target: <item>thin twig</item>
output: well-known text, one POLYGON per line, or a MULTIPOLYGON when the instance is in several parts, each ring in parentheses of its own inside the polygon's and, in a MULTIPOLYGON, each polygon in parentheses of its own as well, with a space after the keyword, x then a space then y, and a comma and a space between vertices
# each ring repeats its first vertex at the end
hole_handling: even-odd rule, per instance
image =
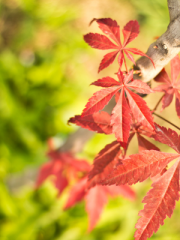
POLYGON ((166 122, 173 126, 179 130, 180 130, 180 128, 166 119, 159 115, 154 112, 153 113, 153 114, 166 122))
POLYGON ((156 111, 156 110, 158 107, 161 101, 164 96, 164 94, 159 100, 156 105, 152 111, 156 111))

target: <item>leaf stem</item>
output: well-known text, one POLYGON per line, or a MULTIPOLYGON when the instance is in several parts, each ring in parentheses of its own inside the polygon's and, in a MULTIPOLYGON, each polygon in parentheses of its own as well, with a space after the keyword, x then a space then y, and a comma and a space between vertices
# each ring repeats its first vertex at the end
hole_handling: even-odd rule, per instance
POLYGON ((172 123, 166 119, 159 115, 154 112, 151 114, 153 114, 166 122, 173 126, 179 130, 180 130, 180 128, 176 125, 172 123))
POLYGON ((158 107, 161 101, 164 96, 163 94, 162 96, 159 100, 156 105, 152 111, 156 111, 156 110, 158 107))
POLYGON ((127 74, 128 72, 128 70, 125 58, 124 61, 127 74))

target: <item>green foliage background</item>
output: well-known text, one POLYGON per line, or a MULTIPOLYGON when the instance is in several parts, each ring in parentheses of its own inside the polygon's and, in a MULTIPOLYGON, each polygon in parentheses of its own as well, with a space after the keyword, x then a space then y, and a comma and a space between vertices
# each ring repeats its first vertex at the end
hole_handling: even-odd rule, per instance
MULTIPOLYGON (((89 88, 90 83, 107 74, 116 71, 116 66, 97 75, 97 67, 102 57, 102 52, 92 50, 84 43, 82 35, 90 31, 99 31, 94 23, 89 29, 88 25, 92 18, 109 17, 117 20, 122 28, 130 19, 137 19, 141 26, 141 35, 134 41, 133 46, 145 51, 155 36, 162 34, 165 30, 169 20, 166 0, 103 0, 65 0, 0 0, 0 107, 0 240, 114 240, 118 239, 127 240, 133 239, 134 228, 138 211, 143 207, 140 202, 151 183, 147 182, 133 187, 137 191, 137 201, 131 202, 120 197, 109 201, 98 225, 91 233, 87 233, 88 220, 82 203, 67 211, 62 210, 67 197, 67 190, 60 199, 55 198, 57 193, 48 180, 40 189, 35 190, 34 185, 36 169, 46 160, 47 142, 48 137, 54 137, 58 145, 64 142, 70 133, 75 130, 75 126, 67 127, 67 121, 70 117, 80 113, 88 98, 96 88, 89 88)), ((152 239, 174 240, 179 239, 180 234, 178 217, 180 210, 179 204, 171 220, 166 220, 166 224, 152 239)), ((93 138, 86 146, 82 155, 88 159, 92 160, 94 156, 104 145, 110 141, 109 137, 100 135, 93 138)))

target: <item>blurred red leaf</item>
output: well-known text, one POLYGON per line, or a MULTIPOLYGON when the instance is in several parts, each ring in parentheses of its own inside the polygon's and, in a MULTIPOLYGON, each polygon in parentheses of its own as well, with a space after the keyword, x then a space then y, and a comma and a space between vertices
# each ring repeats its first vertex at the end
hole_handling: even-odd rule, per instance
POLYGON ((52 151, 48 153, 51 159, 50 162, 44 164, 40 169, 36 183, 36 187, 39 187, 45 180, 51 176, 52 176, 52 181, 54 185, 58 190, 59 194, 60 195, 67 186, 72 178, 78 178, 78 172, 82 172, 86 173, 90 170, 90 166, 89 163, 83 160, 78 160, 75 158, 69 153, 61 153, 56 151, 52 151))
POLYGON ((180 73, 180 59, 178 55, 172 59, 171 62, 171 81, 167 73, 164 68, 155 78, 155 81, 165 83, 162 85, 160 85, 153 89, 155 90, 153 91, 164 92, 164 95, 162 99, 162 110, 169 106, 171 103, 173 99, 174 94, 176 98, 176 109, 178 117, 180 118, 180 96, 179 92, 180 88, 180 78, 178 81, 177 78, 180 73))
POLYGON ((74 185, 71 190, 70 190, 68 199, 64 209, 67 209, 73 206, 82 200, 85 199, 86 210, 88 214, 89 220, 89 226, 88 230, 91 231, 96 225, 100 217, 104 207, 108 200, 108 195, 115 197, 120 195, 125 197, 131 200, 135 200, 135 194, 133 190, 130 187, 126 186, 96 186, 90 189, 87 189, 87 178, 83 178, 74 185))

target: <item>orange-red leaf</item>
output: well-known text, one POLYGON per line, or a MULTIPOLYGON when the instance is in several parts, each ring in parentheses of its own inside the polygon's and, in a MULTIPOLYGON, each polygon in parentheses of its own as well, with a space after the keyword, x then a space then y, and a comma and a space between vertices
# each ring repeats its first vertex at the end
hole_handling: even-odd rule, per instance
POLYGON ((101 79, 99 79, 96 81, 90 84, 92 85, 104 87, 110 87, 117 86, 121 85, 121 83, 110 77, 105 77, 101 79))
POLYGON ((94 176, 98 174, 103 173, 103 172, 105 168, 110 162, 114 160, 115 156, 116 157, 120 150, 120 146, 119 142, 115 141, 110 144, 106 145, 105 148, 100 151, 94 160, 93 169, 89 172, 88 176, 89 180, 93 178, 94 176))
POLYGON ((131 200, 134 200, 136 196, 134 191, 128 186, 95 186, 95 187, 88 190, 87 189, 87 178, 85 177, 75 184, 72 188, 69 193, 69 196, 66 204, 64 208, 65 209, 72 207, 80 201, 84 199, 85 199, 86 209, 89 219, 89 229, 87 230, 91 231, 94 228, 98 221, 100 217, 102 211, 108 199, 108 195, 115 197, 121 195, 131 200))
POLYGON ((99 91, 94 93, 92 97, 91 97, 86 105, 84 110, 83 111, 82 116, 84 116, 92 114, 101 110, 106 106, 111 99, 119 89, 119 87, 111 87, 109 88, 103 89, 99 91))
POLYGON ((110 125, 110 121, 111 117, 110 116, 107 112, 101 111, 102 112, 93 113, 92 115, 88 115, 83 117, 81 115, 77 115, 74 117, 69 119, 68 123, 73 123, 83 128, 85 128, 92 131, 96 131, 98 133, 112 134, 112 126, 110 125))
POLYGON ((137 21, 136 20, 132 21, 134 20, 130 21, 124 26, 123 31, 124 39, 123 46, 125 46, 137 37, 139 33, 139 25, 137 21))
POLYGON ((107 53, 103 58, 99 66, 98 73, 102 70, 107 67, 114 62, 115 59, 119 51, 112 51, 114 52, 107 53))
POLYGON ((97 23, 98 23, 99 27, 103 32, 103 33, 107 35, 112 39, 119 45, 121 46, 120 35, 120 28, 116 21, 111 19, 112 18, 106 18, 102 19, 96 19, 97 23))
POLYGON ((143 137, 139 134, 137 134, 138 141, 139 151, 139 152, 143 150, 153 150, 160 151, 160 149, 150 142, 143 137))
POLYGON ((77 184, 73 186, 69 193, 69 197, 67 201, 65 207, 64 205, 64 209, 67 209, 74 206, 77 203, 83 199, 86 193, 87 178, 84 178, 80 180, 77 184))
POLYGON ((56 151, 52 151, 48 153, 48 154, 51 159, 51 161, 47 163, 44 164, 41 168, 39 172, 36 184, 36 187, 38 187, 50 176, 54 185, 58 190, 59 194, 60 195, 65 188, 72 179, 77 178, 78 171, 79 172, 89 172, 90 168, 90 164, 87 162, 83 160, 78 160, 69 153, 65 152, 63 153, 56 151))
POLYGON ((146 94, 153 93, 153 90, 145 83, 139 80, 135 80, 125 85, 129 88, 131 88, 135 90, 140 93, 146 94))
POLYGON ((135 63, 133 56, 127 51, 129 51, 135 54, 145 56, 149 58, 152 62, 154 66, 154 64, 151 58, 139 50, 138 49, 130 48, 125 48, 128 43, 129 43, 137 37, 139 33, 139 25, 137 21, 131 21, 127 23, 123 30, 124 40, 123 46, 121 43, 120 36, 120 28, 116 21, 109 18, 105 18, 101 19, 94 19, 92 20, 97 22, 100 29, 114 41, 117 45, 116 45, 109 40, 106 36, 98 34, 91 33, 87 34, 84 36, 84 40, 92 47, 98 49, 106 50, 107 49, 114 49, 116 50, 105 55, 99 67, 98 72, 107 67, 113 62, 116 57, 116 56, 119 52, 118 61, 121 69, 123 62, 125 62, 124 53, 125 53, 130 60, 134 63, 135 63))
POLYGON ((165 83, 154 88, 155 92, 156 91, 164 92, 164 95, 162 99, 162 110, 167 107, 169 106, 172 101, 174 94, 176 97, 176 109, 178 117, 180 117, 180 96, 179 92, 180 88, 180 80, 177 81, 177 78, 180 73, 180 59, 178 55, 176 55, 171 61, 171 81, 167 73, 164 68, 155 78, 155 81, 165 83))
POLYGON ((85 197, 86 205, 86 210, 88 214, 89 218, 89 226, 88 231, 90 231, 94 228, 98 221, 104 207, 107 202, 108 198, 107 199, 107 194, 106 189, 102 186, 95 186, 95 187, 90 189, 88 193, 85 197))
POLYGON ((138 182, 141 182, 150 177, 156 176, 159 173, 167 166, 167 164, 178 157, 179 157, 179 154, 167 153, 165 153, 153 150, 145 150, 143 151, 142 151, 138 154, 131 155, 126 159, 122 160, 116 168, 116 169, 109 174, 109 176, 105 176, 103 181, 101 183, 104 185, 111 185, 115 184, 117 185, 130 184, 128 185, 134 184, 138 182))
POLYGON ((44 164, 40 169, 37 180, 36 184, 36 188, 37 187, 41 186, 44 182, 46 180, 50 177, 52 177, 51 179, 54 184, 54 186, 58 189, 59 195, 60 195, 67 186, 68 185, 68 181, 67 177, 63 174, 63 165, 59 160, 55 160, 44 164))
MULTIPOLYGON (((126 48, 126 55, 128 55, 127 52, 128 51, 132 52, 134 54, 147 57, 148 58, 149 58, 155 68, 155 65, 152 59, 147 55, 141 51, 135 48, 126 48)), ((130 57, 129 58, 131 61, 130 57)))
POLYGON ((86 43, 87 43, 93 48, 105 50, 112 49, 117 49, 117 46, 109 40, 106 36, 96 33, 90 33, 85 35, 84 34, 84 39, 86 43))
POLYGON ((131 121, 132 123, 131 116, 131 112, 128 104, 124 93, 124 89, 122 89, 119 99, 117 103, 112 112, 111 122, 113 133, 115 133, 115 135, 118 141, 122 142, 123 147, 127 148, 126 147, 126 145, 128 141, 130 129, 131 121))
POLYGON ((118 186, 114 185, 110 186, 106 186, 107 189, 110 195, 110 196, 114 197, 115 196, 121 195, 126 198, 130 200, 135 200, 136 195, 134 191, 133 192, 132 188, 127 185, 118 186))
POLYGON ((176 110, 177 114, 180 119, 180 93, 177 91, 175 91, 176 99, 176 104, 175 102, 176 110))
POLYGON ((90 231, 94 228, 97 223, 97 222, 99 219, 103 209, 108 200, 108 194, 113 197, 115 196, 122 195, 125 197, 129 198, 130 200, 134 200, 135 196, 135 195, 134 191, 127 186, 96 186, 90 189, 85 197, 86 205, 86 210, 88 214, 89 218, 89 226, 88 230, 90 231))
POLYGON ((166 129, 166 128, 159 125, 155 123, 156 135, 155 133, 154 138, 155 140, 167 145, 172 148, 177 152, 180 153, 180 136, 173 130, 169 128, 170 129, 166 129))
POLYGON ((143 203, 147 203, 146 204, 143 210, 139 212, 139 216, 141 216, 136 225, 137 230, 135 234, 135 240, 145 240, 153 235, 153 232, 157 232, 158 228, 162 225, 164 224, 164 220, 166 216, 171 217, 172 214, 175 207, 175 201, 179 201, 179 160, 167 171, 155 182, 152 185, 153 188, 149 191, 143 200, 143 203))
POLYGON ((171 82, 171 81, 167 73, 163 67, 162 71, 153 79, 157 82, 167 83, 170 84, 171 82))
POLYGON ((175 83, 175 80, 176 82, 178 76, 180 73, 180 60, 179 55, 176 55, 171 61, 171 78, 173 83, 175 83))
POLYGON ((145 101, 139 96, 131 91, 130 92, 127 88, 126 90, 126 92, 129 102, 130 107, 131 105, 131 110, 134 116, 134 118, 144 126, 151 129, 154 129, 154 125, 152 116, 151 112, 147 106, 145 101))

